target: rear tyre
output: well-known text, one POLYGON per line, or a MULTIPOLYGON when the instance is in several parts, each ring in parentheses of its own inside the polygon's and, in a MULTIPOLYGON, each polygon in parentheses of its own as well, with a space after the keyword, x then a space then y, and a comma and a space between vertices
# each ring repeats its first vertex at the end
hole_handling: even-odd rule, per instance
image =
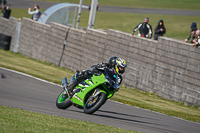
POLYGON ((70 102, 70 97, 69 99, 67 94, 64 94, 62 93, 66 91, 64 89, 57 98, 56 100, 56 104, 57 108, 61 109, 65 109, 71 106, 72 104, 71 100, 70 102))
POLYGON ((107 95, 105 93, 101 92, 95 99, 90 97, 91 98, 88 98, 87 102, 85 104, 84 108, 84 112, 87 114, 91 114, 98 110, 106 101, 107 99, 107 95))

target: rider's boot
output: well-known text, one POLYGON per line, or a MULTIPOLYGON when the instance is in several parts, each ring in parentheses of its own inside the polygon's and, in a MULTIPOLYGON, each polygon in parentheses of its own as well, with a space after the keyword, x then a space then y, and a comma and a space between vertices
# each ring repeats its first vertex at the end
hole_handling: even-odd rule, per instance
POLYGON ((67 92, 69 97, 72 97, 74 92, 73 91, 74 88, 80 83, 86 79, 90 77, 91 77, 91 73, 88 73, 91 71, 82 71, 84 72, 79 73, 81 72, 77 72, 77 77, 75 81, 67 87, 67 92))
POLYGON ((73 89, 79 84, 76 79, 74 82, 67 87, 67 92, 68 96, 72 97, 74 93, 73 90, 73 89))

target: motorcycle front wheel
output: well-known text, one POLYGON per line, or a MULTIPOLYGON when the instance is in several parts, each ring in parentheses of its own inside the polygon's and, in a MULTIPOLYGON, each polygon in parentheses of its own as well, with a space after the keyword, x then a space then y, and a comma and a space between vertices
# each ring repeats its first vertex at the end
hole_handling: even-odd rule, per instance
POLYGON ((66 90, 63 90, 57 98, 56 100, 56 104, 57 108, 61 109, 65 109, 71 106, 72 104, 71 100, 70 102, 70 97, 69 99, 67 94, 64 94, 62 93, 66 90))
POLYGON ((97 97, 93 98, 91 95, 90 99, 89 97, 86 103, 85 102, 84 111, 86 114, 91 114, 98 110, 106 101, 107 99, 107 95, 105 93, 101 92, 97 97))

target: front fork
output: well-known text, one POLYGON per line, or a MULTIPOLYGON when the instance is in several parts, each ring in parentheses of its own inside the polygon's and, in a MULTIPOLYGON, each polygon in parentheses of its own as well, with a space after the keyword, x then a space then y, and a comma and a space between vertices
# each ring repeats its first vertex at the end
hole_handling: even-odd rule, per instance
POLYGON ((89 99, 91 100, 89 101, 96 101, 96 99, 101 92, 106 93, 104 94, 108 94, 106 92, 97 88, 96 90, 95 88, 95 90, 92 95, 92 97, 91 95, 89 99))

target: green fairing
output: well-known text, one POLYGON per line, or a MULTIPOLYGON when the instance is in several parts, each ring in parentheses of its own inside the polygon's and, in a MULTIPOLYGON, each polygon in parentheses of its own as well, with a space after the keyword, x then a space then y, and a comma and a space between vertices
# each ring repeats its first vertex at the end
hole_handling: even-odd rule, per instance
POLYGON ((102 92, 106 94, 107 96, 107 98, 109 98, 113 96, 114 92, 109 91, 103 84, 103 83, 108 82, 105 79, 105 77, 103 73, 102 75, 98 76, 92 75, 94 76, 90 79, 85 80, 85 82, 90 86, 81 86, 80 84, 74 88, 80 88, 81 90, 81 91, 75 94, 74 95, 71 99, 73 102, 74 103, 79 105, 84 106, 85 102, 86 102, 85 99, 87 97, 85 97, 87 93, 88 93, 92 90, 96 88, 97 86, 102 85, 106 91, 102 90, 99 91, 102 92), (107 93, 108 91, 108 95, 107 93))
POLYGON ((67 79, 65 78, 62 79, 64 89, 58 97, 56 101, 56 106, 60 109, 65 109, 73 105, 79 108, 83 109, 86 114, 91 114, 98 110, 106 101, 108 99, 112 97, 116 91, 115 90, 113 87, 115 86, 112 84, 117 82, 115 81, 113 81, 108 73, 105 73, 105 75, 103 74, 97 76, 93 75, 90 79, 88 79, 83 82, 79 84, 75 87, 74 92, 75 93, 70 99, 68 96, 65 91, 66 91, 65 84, 67 83, 67 79))
POLYGON ((65 101, 68 97, 65 96, 61 93, 58 99, 58 103, 61 103, 65 101))

